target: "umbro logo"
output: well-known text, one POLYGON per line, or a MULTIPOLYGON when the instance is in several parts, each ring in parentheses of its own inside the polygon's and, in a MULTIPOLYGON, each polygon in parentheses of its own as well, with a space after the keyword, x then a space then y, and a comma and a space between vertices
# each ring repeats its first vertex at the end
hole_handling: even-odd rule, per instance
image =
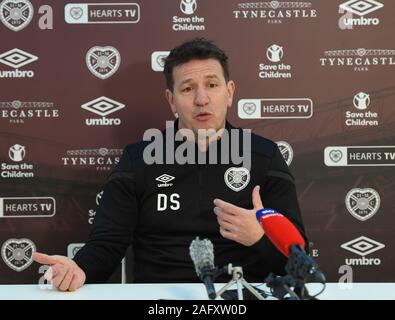
POLYGON ((385 247, 385 245, 381 243, 364 236, 355 239, 341 245, 341 249, 342 248, 349 251, 361 256, 365 256, 377 251, 380 250, 385 247))
POLYGON ((125 105, 121 103, 111 99, 104 96, 103 96, 96 99, 82 105, 81 108, 85 109, 98 115, 104 117, 121 109, 125 107, 125 105))
POLYGON ((340 5, 340 8, 344 10, 355 14, 359 16, 364 16, 368 14, 384 7, 385 6, 381 3, 377 1, 373 0, 350 0, 340 5))
POLYGON ((121 119, 117 118, 106 118, 106 116, 111 114, 125 107, 124 104, 103 96, 96 99, 81 105, 81 108, 89 111, 98 115, 103 118, 94 118, 86 119, 86 125, 91 126, 98 126, 98 125, 102 126, 121 125, 121 119))
POLYGON ((172 183, 168 183, 171 181, 175 179, 176 178, 172 176, 167 174, 162 174, 162 175, 156 178, 155 180, 159 182, 158 187, 169 187, 173 185, 172 183))
POLYGON ((16 48, 13 49, 8 51, 0 55, 0 63, 2 63, 15 69, 17 69, 21 67, 31 63, 39 59, 38 58, 38 57, 26 52, 16 48))
POLYGON ((347 12, 346 14, 340 18, 339 25, 342 29, 351 29, 355 26, 376 26, 380 24, 380 19, 376 17, 364 17, 371 13, 384 7, 384 4, 374 0, 351 0, 343 3, 339 5, 339 13, 347 12), (353 15, 359 16, 354 18, 353 15))
POLYGON ((0 63, 15 69, 16 70, 10 70, 4 71, 0 70, 0 78, 30 78, 34 77, 34 72, 31 70, 20 70, 18 69, 33 62, 39 59, 37 56, 31 54, 16 48, 8 51, 0 54, 0 63))

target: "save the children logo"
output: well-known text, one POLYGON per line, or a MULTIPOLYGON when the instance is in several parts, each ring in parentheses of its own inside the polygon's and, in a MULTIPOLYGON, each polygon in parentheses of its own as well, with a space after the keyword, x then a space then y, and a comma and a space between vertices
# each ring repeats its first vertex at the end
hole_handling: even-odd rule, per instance
POLYGON ((266 58, 272 63, 266 63, 266 61, 259 64, 259 71, 258 76, 263 79, 293 78, 291 72, 292 66, 288 64, 282 62, 284 55, 284 47, 277 44, 273 44, 267 48, 266 53, 266 58))
POLYGON ((17 178, 21 179, 28 178, 34 178, 34 165, 30 163, 24 161, 26 154, 26 146, 17 143, 9 147, 8 151, 8 155, 11 162, 6 162, 0 163, 0 178, 17 178))
POLYGON ((179 5, 179 9, 182 15, 178 16, 176 15, 172 17, 172 27, 173 31, 203 31, 206 29, 205 22, 205 18, 194 14, 198 9, 198 4, 197 0, 180 0, 179 5))

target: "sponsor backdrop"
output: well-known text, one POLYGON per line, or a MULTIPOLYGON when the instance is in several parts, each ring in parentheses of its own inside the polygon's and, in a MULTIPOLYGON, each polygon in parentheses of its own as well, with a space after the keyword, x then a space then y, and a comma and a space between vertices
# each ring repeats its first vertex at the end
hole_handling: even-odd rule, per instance
MULTIPOLYGON (((229 119, 234 125, 246 128, 277 142, 296 179, 299 197, 313 257, 319 262, 329 281, 337 281, 342 275, 343 265, 351 265, 355 282, 383 281, 394 282, 395 214, 395 83, 394 79, 395 45, 393 40, 395 1, 346 0, 276 1, 246 2, 239 0, 100 1, 1 0, 0 9, 0 283, 37 283, 44 272, 30 259, 33 251, 72 256, 84 244, 100 198, 103 182, 120 157, 124 146, 142 139, 144 131, 149 128, 163 129, 166 121, 173 117, 164 98, 163 58, 173 46, 196 35, 214 39, 230 56, 231 78, 236 81, 237 91, 229 119)), ((120 271, 113 278, 120 282, 120 271)))

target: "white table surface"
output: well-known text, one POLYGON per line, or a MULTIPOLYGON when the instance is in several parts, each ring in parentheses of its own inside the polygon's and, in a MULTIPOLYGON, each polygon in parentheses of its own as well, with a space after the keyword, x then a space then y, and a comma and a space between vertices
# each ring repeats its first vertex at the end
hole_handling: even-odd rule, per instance
MULTIPOLYGON (((47 285, 0 285, 0 300, 151 300, 164 299, 187 300, 208 300, 204 285, 199 283, 192 284, 90 284, 86 285, 74 292, 60 292, 47 285)), ((348 284, 328 283, 324 292, 317 298, 324 300, 395 300, 395 283, 358 283, 348 284)), ((308 286, 311 296, 319 292, 322 287, 320 284, 309 284, 308 286)), ((222 288, 225 284, 216 284, 216 291, 222 288)), ((267 290, 262 285, 260 289, 267 290)), ((234 285, 231 289, 235 289, 234 285)))

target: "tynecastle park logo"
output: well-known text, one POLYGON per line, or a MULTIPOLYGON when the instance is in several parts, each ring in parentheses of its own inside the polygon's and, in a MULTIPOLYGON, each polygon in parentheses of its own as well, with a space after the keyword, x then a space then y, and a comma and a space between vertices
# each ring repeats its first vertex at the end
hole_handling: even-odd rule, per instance
POLYGON ((278 24, 287 23, 294 20, 304 20, 317 18, 318 14, 317 10, 313 8, 313 3, 310 1, 265 1, 263 2, 248 2, 238 3, 236 8, 233 12, 234 18, 243 20, 247 19, 260 20, 267 22, 269 24, 278 24))
POLYGON ((83 149, 67 150, 66 155, 61 158, 63 165, 76 168, 93 168, 97 171, 110 171, 119 161, 123 151, 122 149, 101 147, 97 149, 83 149))
POLYGON ((387 49, 356 48, 354 49, 343 49, 329 50, 325 51, 323 56, 319 59, 321 67, 340 69, 348 69, 357 72, 369 71, 380 67, 395 66, 395 50, 387 49))

